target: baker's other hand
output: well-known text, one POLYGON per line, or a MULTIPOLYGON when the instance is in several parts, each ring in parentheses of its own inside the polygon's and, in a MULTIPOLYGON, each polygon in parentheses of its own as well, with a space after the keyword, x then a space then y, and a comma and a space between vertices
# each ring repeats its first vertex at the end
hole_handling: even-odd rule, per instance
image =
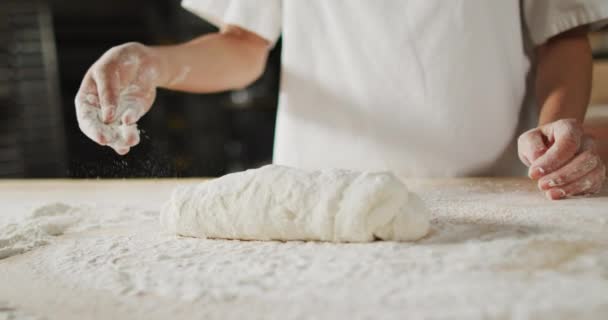
POLYGON ((579 122, 573 119, 566 119, 553 122, 528 131, 521 135, 518 140, 518 151, 521 161, 529 167, 529 174, 530 178, 537 181, 539 189, 543 191, 549 199, 557 200, 573 196, 597 194, 600 190, 606 178, 606 167, 597 153, 594 141, 591 137, 584 134, 582 126, 579 122))
POLYGON ((161 61, 150 48, 138 43, 127 43, 110 49, 90 67, 83 80, 75 99, 76 113, 79 126, 83 133, 92 140, 99 144, 111 147, 119 154, 123 155, 129 152, 130 148, 138 144, 140 139, 136 123, 150 108, 154 102, 157 86, 162 82, 161 61))

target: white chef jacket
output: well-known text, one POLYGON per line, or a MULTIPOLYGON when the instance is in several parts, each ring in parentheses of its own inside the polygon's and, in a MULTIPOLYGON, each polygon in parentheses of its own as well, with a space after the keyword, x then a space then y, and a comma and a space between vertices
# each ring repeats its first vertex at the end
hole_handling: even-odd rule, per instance
POLYGON ((405 176, 443 176, 506 175, 520 172, 523 167, 517 159, 514 142, 517 135, 534 124, 534 108, 530 107, 529 81, 532 70, 529 49, 566 30, 586 24, 597 27, 608 22, 608 0, 341 0, 184 0, 181 5, 215 25, 236 25, 255 33, 273 43, 282 35, 282 67, 274 155, 274 163, 304 168, 348 168, 362 170, 391 170, 405 176))

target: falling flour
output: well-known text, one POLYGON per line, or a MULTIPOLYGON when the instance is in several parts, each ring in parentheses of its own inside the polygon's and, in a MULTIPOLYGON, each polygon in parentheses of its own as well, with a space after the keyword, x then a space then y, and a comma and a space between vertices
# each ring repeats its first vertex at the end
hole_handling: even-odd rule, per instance
MULTIPOLYGON (((108 146, 120 154, 125 154, 129 151, 130 147, 138 144, 140 140, 140 132, 136 123, 146 112, 154 100, 159 73, 156 67, 144 62, 138 54, 129 54, 118 58, 122 67, 138 71, 135 79, 130 79, 130 84, 121 84, 118 98, 117 105, 113 107, 107 105, 105 111, 100 104, 99 93, 89 93, 84 95, 84 99, 78 98, 76 102, 78 122, 82 131, 93 140, 108 146), (113 109, 115 120, 111 123, 104 123, 104 118, 103 112, 113 109)), ((191 70, 185 67, 174 81, 182 81, 191 70)), ((116 70, 114 77, 120 83, 121 79, 120 72, 116 70)), ((112 88, 109 83, 101 83, 99 87, 112 88)))
POLYGON ((264 167, 227 175, 218 179, 193 186, 177 188, 161 212, 161 223, 169 231, 180 235, 207 238, 241 239, 248 240, 314 240, 338 242, 369 242, 376 239, 401 241, 416 240, 427 234, 429 226, 427 209, 417 195, 409 193, 405 185, 391 173, 385 172, 370 173, 336 169, 319 171, 307 171, 276 165, 269 165, 264 167))

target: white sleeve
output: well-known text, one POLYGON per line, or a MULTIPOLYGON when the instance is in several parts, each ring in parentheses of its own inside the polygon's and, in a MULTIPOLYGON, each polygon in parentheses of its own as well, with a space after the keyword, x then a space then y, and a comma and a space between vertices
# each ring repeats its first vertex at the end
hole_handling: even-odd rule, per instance
POLYGON ((220 28, 225 25, 235 25, 254 33, 264 38, 274 44, 278 39, 281 33, 282 9, 281 0, 182 0, 182 7, 220 28))
POLYGON ((573 28, 584 25, 590 25, 592 29, 597 29, 608 24, 608 0, 523 0, 523 10, 524 18, 534 44, 538 45, 542 44, 552 37, 573 28))

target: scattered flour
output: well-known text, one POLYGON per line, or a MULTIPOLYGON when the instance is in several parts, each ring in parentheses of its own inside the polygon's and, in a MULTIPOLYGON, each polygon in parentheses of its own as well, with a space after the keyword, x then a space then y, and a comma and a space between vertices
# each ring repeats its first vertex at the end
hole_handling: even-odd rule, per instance
POLYGON ((131 208, 102 208, 84 205, 72 206, 61 203, 53 203, 38 208, 17 220, 9 220, 0 225, 0 259, 23 253, 48 244, 54 241, 57 237, 67 233, 77 233, 101 228, 126 226, 136 220, 156 218, 157 212, 135 211, 133 215, 125 214, 131 212, 131 208))
MULTIPOLYGON (((482 182, 467 184, 447 184, 441 188, 421 182, 411 182, 409 187, 421 195, 431 212, 431 233, 415 243, 379 242, 360 244, 341 244, 318 242, 282 242, 215 240, 176 237, 162 232, 157 224, 158 213, 136 208, 77 206, 58 204, 45 206, 24 218, 15 229, 35 229, 50 244, 27 254, 27 259, 6 259, 0 261, 0 274, 8 267, 19 270, 31 270, 41 280, 64 284, 68 288, 108 293, 123 301, 140 305, 137 301, 165 301, 148 310, 148 314, 155 314, 155 310, 173 310, 176 319, 200 318, 211 319, 404 319, 490 319, 604 319, 608 311, 608 226, 602 198, 575 199, 564 202, 548 202, 532 185, 509 182, 487 185, 482 182), (177 312, 186 307, 188 312, 177 312)), ((78 304, 81 297, 77 296, 67 304, 78 304)))

